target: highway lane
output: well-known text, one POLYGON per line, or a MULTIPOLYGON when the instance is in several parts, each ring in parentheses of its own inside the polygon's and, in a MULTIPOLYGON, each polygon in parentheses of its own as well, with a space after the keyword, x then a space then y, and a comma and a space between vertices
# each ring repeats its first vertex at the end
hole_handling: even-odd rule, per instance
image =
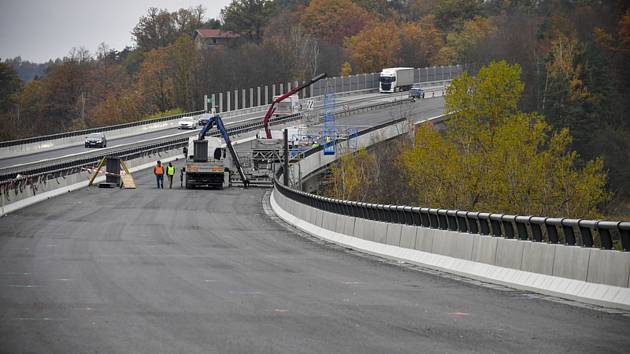
MULTIPOLYGON (((80 144, 24 155, 0 159, 0 166, 5 167, 55 158, 72 154, 75 154, 93 150, 83 146, 83 141, 80 144)), ((163 129, 146 132, 139 132, 139 134, 125 137, 115 138, 108 139, 108 147, 133 143, 143 140, 163 137, 169 135, 176 134, 183 131, 174 128, 163 129)), ((373 94, 364 94, 353 96, 345 96, 337 98, 337 103, 340 108, 345 104, 352 106, 360 103, 364 105, 370 103, 372 104, 384 100, 392 99, 393 95, 373 94)), ((254 112, 224 119, 226 124, 258 117, 262 119, 264 112, 254 112)))
POLYGON ((630 346, 627 330, 630 322, 628 315, 608 313, 546 300, 534 294, 484 287, 431 272, 426 272, 369 257, 301 235, 265 213, 265 189, 189 190, 156 190, 150 171, 135 174, 138 190, 84 189, 23 209, 0 220, 0 352, 211 353, 386 353, 453 352, 507 353, 536 352, 625 353, 630 346))

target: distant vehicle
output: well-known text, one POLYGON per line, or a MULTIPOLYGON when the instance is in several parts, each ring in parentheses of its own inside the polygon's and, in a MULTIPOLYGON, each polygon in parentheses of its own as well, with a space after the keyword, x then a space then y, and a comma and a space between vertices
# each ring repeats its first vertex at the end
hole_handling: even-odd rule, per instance
MULTIPOLYGON (((296 93, 292 95, 283 100, 277 103, 275 113, 274 111, 274 116, 289 115, 299 113, 301 110, 301 105, 299 101, 299 97, 296 93)), ((274 96, 274 100, 278 99, 278 98, 282 96, 274 96)))
POLYGON ((406 91, 410 89, 413 83, 414 79, 414 68, 396 67, 398 68, 384 68, 380 74, 379 81, 379 93, 392 93, 402 91, 406 91))
POLYGON ((425 93, 420 84, 413 84, 410 90, 409 91, 409 97, 412 98, 423 98, 425 97, 425 93))
POLYGON ((98 147, 103 148, 107 146, 107 142, 105 134, 101 132, 97 132, 99 133, 93 133, 88 135, 85 140, 85 146, 86 148, 91 147, 98 147))
POLYGON ((197 122, 198 125, 201 126, 205 126, 207 123, 209 119, 209 115, 205 114, 201 115, 197 122))
POLYGON ((178 129, 195 129, 196 125, 195 119, 192 117, 184 117, 178 121, 178 129))

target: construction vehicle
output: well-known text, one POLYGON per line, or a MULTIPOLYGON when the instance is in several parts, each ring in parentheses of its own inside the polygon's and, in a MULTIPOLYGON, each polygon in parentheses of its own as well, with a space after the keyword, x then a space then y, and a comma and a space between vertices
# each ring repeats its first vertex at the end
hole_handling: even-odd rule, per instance
POLYGON ((380 74, 379 81, 379 93, 392 93, 402 91, 408 91, 411 87, 414 81, 414 68, 398 67, 394 68, 384 68, 380 74))
MULTIPOLYGON (((275 97, 272 102, 270 106, 263 119, 263 124, 265 131, 265 136, 268 140, 272 138, 272 134, 269 128, 269 120, 274 114, 276 110, 276 105, 280 103, 287 98, 292 96, 296 94, 305 88, 326 77, 326 73, 322 73, 309 81, 291 90, 284 94, 275 97)), ((291 103, 291 111, 294 112, 293 103, 291 103)))
POLYGON ((198 187, 212 187, 221 189, 230 185, 231 174, 237 171, 240 176, 242 183, 246 188, 248 185, 248 180, 245 175, 238 156, 235 151, 222 120, 217 113, 209 118, 205 125, 200 131, 199 136, 189 138, 188 146, 185 150, 186 154, 186 165, 182 171, 182 182, 186 189, 198 187), (225 146, 219 137, 205 137, 208 132, 215 124, 225 143, 225 146), (229 155, 225 152, 227 148, 229 155))

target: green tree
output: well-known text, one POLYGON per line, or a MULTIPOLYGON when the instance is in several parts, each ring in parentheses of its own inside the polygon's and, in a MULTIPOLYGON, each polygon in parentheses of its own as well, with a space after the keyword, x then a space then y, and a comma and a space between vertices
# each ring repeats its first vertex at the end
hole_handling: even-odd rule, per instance
POLYGON ((477 16, 482 15, 482 10, 483 0, 439 0, 435 9, 436 23, 444 32, 453 32, 462 29, 463 24, 466 20, 470 20, 477 16))
POLYGON ((252 41, 258 43, 262 41, 263 37, 263 30, 270 19, 271 15, 274 10, 274 5, 273 1, 265 0, 234 0, 227 6, 221 10, 221 16, 223 23, 225 29, 239 34, 252 41))
POLYGON ((138 47, 145 51, 166 46, 176 39, 177 33, 173 21, 172 15, 165 9, 159 9, 154 7, 150 7, 146 15, 141 17, 136 25, 131 32, 138 47))
POLYGON ((364 201, 370 196, 374 182, 373 173, 377 168, 375 156, 367 152, 367 149, 362 148, 353 153, 342 156, 338 163, 334 164, 331 168, 332 179, 331 192, 334 197, 340 199, 347 199, 360 201, 364 201))
POLYGON ((443 35, 437 28, 434 23, 434 16, 424 16, 419 22, 403 24, 401 27, 401 43, 402 47, 401 52, 401 59, 403 65, 418 67, 423 67, 446 64, 440 56, 440 52, 444 44, 443 35))
POLYGON ((606 190, 607 175, 601 159, 590 160, 578 168, 578 154, 571 150, 571 137, 566 129, 554 132, 549 124, 540 115, 523 113, 518 110, 518 103, 523 87, 519 77, 521 68, 500 61, 481 69, 476 78, 465 75, 453 81, 446 98, 447 109, 452 115, 446 133, 438 133, 429 124, 416 129, 416 140, 413 147, 403 151, 398 160, 398 164, 417 200, 423 206, 534 215, 595 218, 601 216, 598 207, 611 197, 606 190))

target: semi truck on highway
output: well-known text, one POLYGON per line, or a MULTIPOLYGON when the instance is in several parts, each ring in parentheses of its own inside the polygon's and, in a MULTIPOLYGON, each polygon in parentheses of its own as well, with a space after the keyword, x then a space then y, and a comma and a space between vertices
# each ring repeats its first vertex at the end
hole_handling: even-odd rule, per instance
POLYGON ((380 74, 379 81, 379 93, 392 93, 402 91, 408 91, 411 87, 414 81, 414 68, 400 67, 394 68, 384 68, 380 74))

